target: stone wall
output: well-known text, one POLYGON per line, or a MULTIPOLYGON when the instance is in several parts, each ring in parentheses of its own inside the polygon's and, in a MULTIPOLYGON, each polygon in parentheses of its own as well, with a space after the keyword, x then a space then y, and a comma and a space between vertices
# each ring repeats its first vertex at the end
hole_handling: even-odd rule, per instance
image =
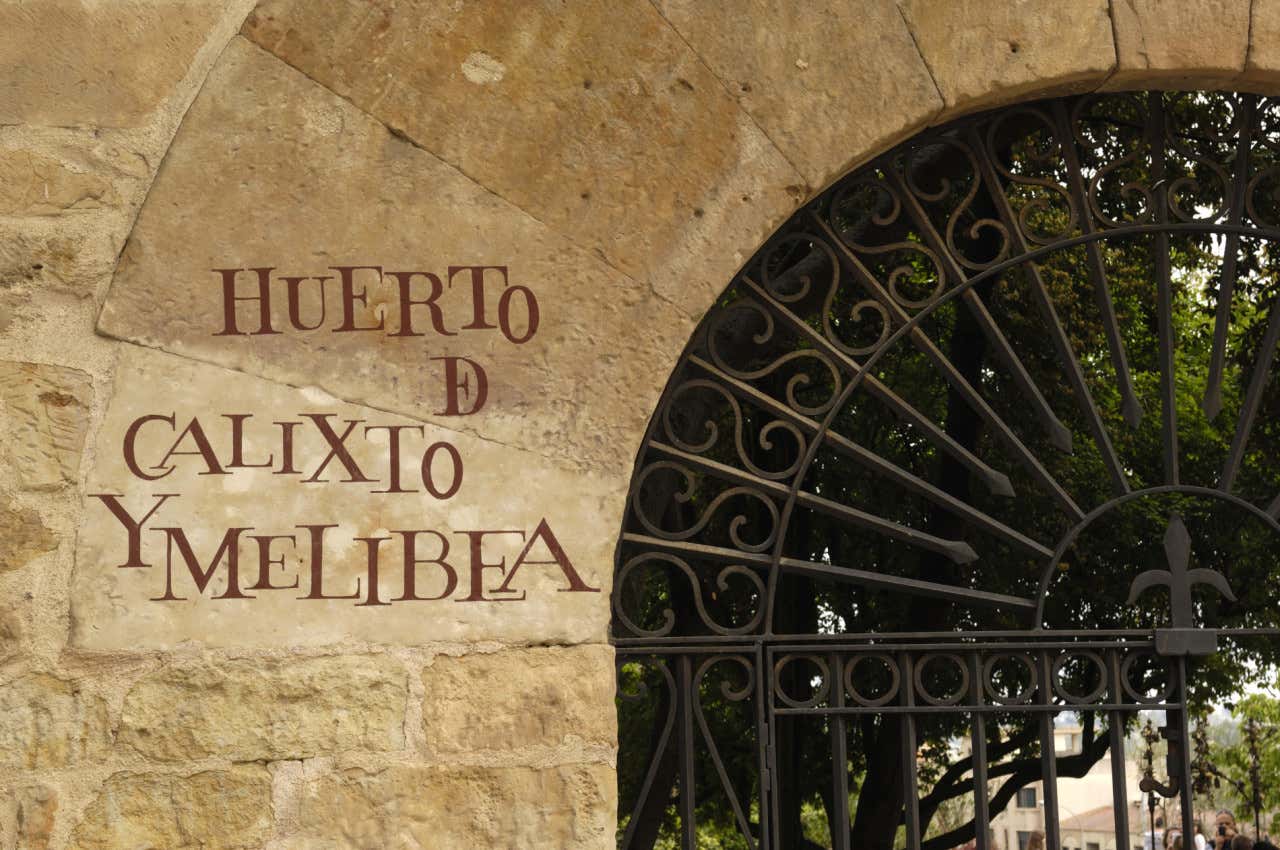
MULTIPOLYGON (((1266 0, 875 0, 819 4, 769 0, 641 0, 493 3, 164 0, 0 0, 0 589, 0 848, 608 848, 615 839, 613 656, 607 644, 611 557, 633 457, 662 385, 699 316, 767 234, 819 188, 897 140, 962 112, 1044 93, 1151 85, 1275 88, 1280 70, 1280 1, 1266 0), (388 329, 343 334, 292 329, 277 298, 274 333, 228 333, 217 268, 276 267, 278 275, 315 276, 342 265, 381 267, 350 307, 350 324, 388 329), (350 461, 367 470, 387 455, 393 431, 418 442, 398 461, 410 479, 425 446, 448 443, 467 473, 449 499, 397 493, 387 469, 354 487, 339 458, 310 485, 252 464, 282 451, 278 432, 257 425, 293 421, 374 426, 350 461), (470 275, 448 268, 502 264, 508 279, 490 278, 489 310, 513 286, 537 293, 540 325, 479 333, 470 275), (424 583, 371 597, 368 552, 405 546, 411 529, 449 530, 452 556, 423 534, 424 583), (244 575, 173 573, 174 534, 155 534, 163 518, 206 563, 229 527, 278 539, 231 541, 244 575), (191 419, 217 427, 220 454, 233 415, 245 414, 244 456, 215 475, 195 439, 167 461, 161 456, 191 419), (485 364, 488 402, 471 416, 448 412, 440 355, 485 364), (328 594, 309 592, 302 520, 333 525, 328 594), (440 327, 428 309, 396 302, 393 269, 439 277, 440 327), (166 493, 137 569, 108 495, 138 517, 166 493), (145 422, 147 463, 135 471, 123 446, 139 416, 167 416, 145 422), (417 318, 422 337, 389 331, 417 318)), ((315 457, 318 431, 297 431, 299 456, 315 457)), ((255 303, 243 302, 236 319, 253 329, 255 303)))

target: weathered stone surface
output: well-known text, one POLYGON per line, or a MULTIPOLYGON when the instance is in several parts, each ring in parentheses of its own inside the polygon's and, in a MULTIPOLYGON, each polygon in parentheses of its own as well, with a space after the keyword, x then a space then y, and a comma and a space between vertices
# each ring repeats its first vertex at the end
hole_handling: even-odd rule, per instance
POLYGON ((398 766, 375 772, 353 770, 317 778, 308 784, 301 802, 301 833, 285 844, 291 850, 380 850, 391 847, 428 847, 434 850, 474 850, 478 848, 555 848, 559 850, 602 850, 614 846, 615 774, 606 765, 569 765, 551 768, 445 768, 398 766))
POLYGON ((921 128, 942 106, 941 98, 893 0, 875 0, 854 4, 840 2, 800 3, 790 0, 660 0, 656 4, 665 18, 679 31, 814 187, 825 185, 848 169, 855 159, 864 159, 921 128))
POLYGON ((46 786, 37 784, 9 788, 0 800, 0 848, 7 850, 45 850, 49 848, 58 807, 58 797, 55 790, 46 786))
POLYGON ((39 512, 30 508, 23 508, 0 494, 0 573, 19 569, 38 556, 56 549, 58 542, 54 534, 43 522, 39 512))
POLYGON ((183 76, 225 6, 218 0, 114 0, 105 3, 82 0, 42 0, 36 3, 6 1, 0 4, 0 66, 7 70, 0 88, 0 124, 114 127, 137 125, 164 100, 183 76))
POLYGON ((1280 79, 1280 0, 1253 0, 1251 7, 1251 20, 1246 67, 1246 80, 1255 85, 1262 84, 1264 92, 1269 92, 1280 79))
POLYGON ((48 490, 60 488, 76 480, 92 396, 92 380, 87 374, 74 369, 38 364, 0 361, 0 445, 5 445, 20 487, 31 490, 48 490))
POLYGON ((592 745, 611 746, 616 742, 613 653, 607 644, 568 648, 541 648, 451 657, 438 655, 423 672, 425 739, 430 750, 438 754, 514 749, 534 746, 555 747, 571 739, 592 745))
POLYGON ((1244 70, 1249 38, 1250 0, 1116 0, 1112 5, 1118 65, 1116 74, 1107 81, 1107 88, 1122 89, 1154 82, 1167 87, 1183 84, 1204 88, 1227 84, 1244 70))
MULTIPOLYGON (((541 220, 593 247, 632 274, 650 276, 664 272, 669 255, 686 242, 683 232, 702 214, 733 214, 755 222, 763 209, 790 210, 799 201, 785 192, 799 177, 745 116, 717 80, 648 2, 576 3, 571 13, 555 2, 525 3, 503 15, 482 4, 450 5, 421 0, 377 7, 272 0, 257 7, 244 26, 246 36, 378 117, 541 220), (754 198, 739 201, 746 174, 754 198)), ((735 236, 722 218, 721 239, 735 236)), ((722 289, 732 268, 717 280, 722 289)))
MULTIPOLYGON (((227 49, 183 124, 133 233, 99 321, 103 331, 294 384, 317 385, 339 397, 435 421, 590 468, 625 473, 671 364, 693 328, 690 316, 671 316, 668 303, 480 187, 456 170, 391 134, 385 127, 242 38, 227 49), (274 265, 279 275, 335 275, 332 264, 379 264, 389 270, 422 270, 441 276, 443 325, 449 336, 436 333, 424 308, 409 309, 418 337, 390 337, 387 331, 334 333, 343 312, 336 278, 327 284, 328 323, 318 331, 249 336, 215 336, 225 328, 220 276, 210 269, 274 265), (540 325, 533 339, 514 345, 497 330, 464 330, 474 314, 466 275, 445 284, 449 265, 508 265, 510 286, 529 286, 539 301, 540 325), (446 406, 442 356, 465 356, 481 364, 489 377, 487 404, 472 416, 437 416, 446 406), (208 174, 217 172, 232 196, 208 191, 208 174)), ((366 274, 357 285, 369 288, 369 305, 353 309, 359 325, 375 324, 382 315, 389 330, 401 328, 399 288, 389 276, 379 283, 366 274)), ((494 272, 487 276, 487 321, 493 325, 504 285, 494 272)), ((318 283, 302 289, 304 323, 314 323, 321 307, 318 283)), ((288 328, 284 284, 275 280, 275 326, 288 328)), ((246 304, 238 321, 257 330, 255 305, 246 304)), ((428 280, 417 278, 412 297, 424 298, 428 280)))
POLYGON ((1107 0, 903 0, 901 6, 909 27, 950 111, 959 112, 1029 97, 1086 89, 1101 82, 1115 67, 1115 45, 1107 0))
POLYGON ((169 850, 250 850, 261 847, 272 831, 271 780, 266 768, 254 765, 199 773, 189 776, 125 773, 111 775, 101 792, 89 805, 75 831, 71 845, 80 850, 121 850, 125 848, 165 848, 169 850))
POLYGON ((178 762, 212 756, 240 761, 299 759, 351 750, 386 751, 404 748, 404 719, 407 697, 407 675, 402 665, 387 655, 279 660, 240 660, 189 667, 167 667, 132 686, 123 704, 118 743, 148 758, 178 762))
POLYGON ((58 291, 84 296, 92 295, 99 284, 108 280, 115 264, 117 248, 104 227, 70 229, 64 220, 45 219, 38 221, 28 219, 19 224, 0 222, 0 289, 16 289, 28 292, 58 291))
MULTIPOLYGON (((124 347, 88 477, 87 494, 122 494, 119 504, 138 520, 158 504, 156 494, 173 493, 143 525, 139 567, 127 568, 129 533, 100 497, 89 496, 79 533, 72 585, 72 642, 98 650, 177 646, 186 640, 208 645, 273 646, 325 645, 352 639, 403 644, 463 640, 551 643, 601 642, 606 632, 614 534, 624 499, 624 482, 561 467, 537 455, 334 399, 314 389, 298 389, 135 346, 124 347), (462 481, 448 499, 431 496, 422 481, 421 464, 429 446, 448 442, 461 462, 462 481), (345 445, 363 482, 330 454, 318 426, 315 416, 340 433, 356 421, 345 445), (229 598, 229 561, 213 558, 232 528, 247 528, 237 539, 239 598, 229 598), (224 474, 212 474, 200 455, 165 453, 198 451, 194 436, 179 437, 197 417, 224 474), (405 426, 398 468, 402 493, 374 492, 391 489, 388 426, 405 426), (141 422, 136 433, 137 471, 164 478, 147 481, 129 471, 123 445, 132 423, 152 414, 176 419, 141 422), (273 467, 232 468, 230 415, 244 414, 242 462, 273 467), (313 580, 312 534, 302 525, 333 525, 321 535, 320 585, 313 580), (261 588, 259 536, 294 535, 295 539, 269 541, 267 580, 274 589, 261 588), (376 597, 370 598, 367 538, 384 538, 378 545, 376 597), (286 465, 282 436, 285 421, 293 421, 293 473, 279 474, 286 465), (212 572, 202 591, 184 559, 180 541, 189 541, 197 573, 212 572), (413 530, 418 568, 406 573, 404 548, 413 530), (553 539, 583 587, 578 590, 549 547, 553 539), (414 575, 414 594, 406 594, 406 575, 414 575)), ((442 496, 453 488, 453 463, 446 448, 432 454, 433 485, 442 496)))
MULTIPOLYGON (((72 211, 96 209, 119 202, 110 181, 103 174, 73 170, 67 165, 46 155, 23 149, 0 150, 0 215, 49 215, 72 211)), ((11 4, 0 4, 0 10, 12 8, 11 4)), ((6 67, 0 58, 0 67, 6 67)))
POLYGON ((25 630, 19 609, 15 606, 0 607, 0 662, 6 661, 18 653, 25 630))
POLYGON ((109 726, 106 705, 100 698, 83 693, 76 683, 44 674, 31 674, 4 684, 0 689, 0 768, 19 769, 59 768, 100 759, 108 747, 109 726))

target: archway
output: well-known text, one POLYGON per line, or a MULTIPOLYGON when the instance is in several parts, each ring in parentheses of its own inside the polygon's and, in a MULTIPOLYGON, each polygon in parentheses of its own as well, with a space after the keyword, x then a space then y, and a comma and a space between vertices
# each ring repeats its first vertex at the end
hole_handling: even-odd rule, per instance
POLYGON ((1272 379, 1280 322, 1271 245, 1280 233, 1278 104, 1249 94, 1145 92, 1087 96, 1016 105, 931 130, 847 176, 797 213, 744 267, 699 327, 665 391, 638 458, 614 578, 614 638, 620 666, 620 840, 623 847, 696 846, 710 823, 729 847, 990 847, 989 822, 1029 783, 1042 783, 1048 847, 1059 848, 1056 783, 1110 758, 1115 846, 1130 843, 1124 739, 1142 711, 1160 710, 1169 757, 1144 779, 1142 790, 1177 800, 1183 825, 1194 820, 1190 717, 1237 686, 1243 669, 1263 670, 1280 660, 1275 559, 1280 471, 1273 468, 1280 389, 1272 379), (1054 724, 1079 720, 1079 750, 1059 754, 1054 724))

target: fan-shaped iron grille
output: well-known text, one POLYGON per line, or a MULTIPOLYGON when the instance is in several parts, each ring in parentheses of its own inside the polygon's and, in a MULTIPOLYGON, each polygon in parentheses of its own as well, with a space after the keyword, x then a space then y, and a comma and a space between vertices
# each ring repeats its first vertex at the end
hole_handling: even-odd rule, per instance
POLYGON ((1186 718, 1232 689, 1242 662, 1259 671, 1275 662, 1280 489, 1280 382, 1272 380, 1280 323, 1274 242, 1280 230, 1280 103, 1244 94, 1149 92, 1062 99, 1015 106, 929 131, 848 175, 795 215, 745 266, 700 325, 665 391, 638 458, 613 581, 613 635, 619 661, 621 847, 843 848, 992 846, 987 823, 1027 784, 1042 781, 1047 847, 1059 848, 1056 783, 1111 757, 1116 846, 1131 846, 1132 796, 1119 754, 1140 710, 1165 710, 1168 762, 1150 769, 1143 791, 1177 798, 1189 824, 1195 775, 1186 718), (1055 724, 1079 723, 1080 752, 1056 753, 1055 724), (969 809, 954 824, 943 817, 956 804, 969 809))

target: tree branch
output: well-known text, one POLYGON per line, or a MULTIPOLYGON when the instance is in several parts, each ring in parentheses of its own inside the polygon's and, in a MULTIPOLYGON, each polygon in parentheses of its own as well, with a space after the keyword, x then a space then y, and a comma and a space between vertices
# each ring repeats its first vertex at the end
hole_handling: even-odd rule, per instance
MULTIPOLYGON (((1082 731, 1082 748, 1079 754, 1063 757, 1054 756, 1058 775, 1070 778, 1080 778, 1086 775, 1109 749, 1108 737, 1096 735, 1094 714, 1090 712, 1085 715, 1082 731)), ((1027 759, 1017 762, 994 766, 991 776, 1006 775, 1010 776, 989 800, 989 810, 992 817, 1003 811, 1018 790, 1030 783, 1043 778, 1042 759, 1027 759)), ((976 819, 964 825, 922 843, 921 850, 948 850, 973 839, 976 834, 976 819)))
MULTIPOLYGON (((972 787, 971 783, 961 780, 963 774, 972 769, 973 757, 971 755, 952 763, 936 783, 933 790, 920 800, 920 814, 922 823, 929 823, 942 803, 968 792, 972 787)), ((1034 727, 1029 727, 1017 735, 989 746, 988 759, 998 759, 1027 745, 1035 740, 1037 731, 1034 727)))

